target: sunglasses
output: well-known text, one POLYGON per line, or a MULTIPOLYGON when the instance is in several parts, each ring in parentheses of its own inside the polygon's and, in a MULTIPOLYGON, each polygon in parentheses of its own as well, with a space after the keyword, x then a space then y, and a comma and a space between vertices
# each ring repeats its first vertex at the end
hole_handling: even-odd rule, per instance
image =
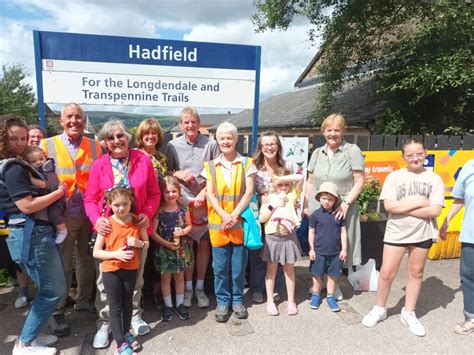
POLYGON ((119 140, 124 138, 125 136, 125 134, 123 133, 119 133, 115 135, 111 135, 107 137, 106 136, 106 140, 109 142, 113 142, 116 138, 117 139, 119 140))

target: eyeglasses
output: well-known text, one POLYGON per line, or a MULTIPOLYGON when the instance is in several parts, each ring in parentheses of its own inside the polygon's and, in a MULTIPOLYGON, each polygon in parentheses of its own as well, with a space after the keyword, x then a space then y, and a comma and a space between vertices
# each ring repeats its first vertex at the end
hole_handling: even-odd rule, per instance
POLYGON ((276 143, 268 143, 266 144, 262 144, 262 147, 267 148, 275 147, 279 145, 276 143))
POLYGON ((118 139, 119 140, 124 138, 125 136, 125 134, 123 133, 119 133, 114 136, 115 135, 111 135, 106 138, 108 142, 112 142, 116 139, 118 139))
POLYGON ((425 157, 426 153, 416 153, 418 154, 410 155, 405 155, 405 158, 410 161, 414 159, 415 158, 421 159, 425 157))

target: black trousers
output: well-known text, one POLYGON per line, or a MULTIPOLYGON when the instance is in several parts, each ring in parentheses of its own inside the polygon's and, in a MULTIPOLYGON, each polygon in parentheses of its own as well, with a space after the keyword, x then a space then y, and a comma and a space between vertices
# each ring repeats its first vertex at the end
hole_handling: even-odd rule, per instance
POLYGON ((114 272, 103 272, 103 282, 106 293, 109 306, 109 320, 113 335, 117 343, 117 347, 120 347, 124 341, 124 335, 129 332, 132 315, 132 299, 137 277, 138 270, 120 269, 114 272))

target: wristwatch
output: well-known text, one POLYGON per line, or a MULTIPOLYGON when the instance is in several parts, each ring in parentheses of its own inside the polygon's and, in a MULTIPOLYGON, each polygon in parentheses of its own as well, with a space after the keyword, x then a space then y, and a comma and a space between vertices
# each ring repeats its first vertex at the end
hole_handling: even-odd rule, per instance
POLYGON ((273 211, 274 209, 274 207, 270 205, 268 205, 268 207, 269 211, 273 211))

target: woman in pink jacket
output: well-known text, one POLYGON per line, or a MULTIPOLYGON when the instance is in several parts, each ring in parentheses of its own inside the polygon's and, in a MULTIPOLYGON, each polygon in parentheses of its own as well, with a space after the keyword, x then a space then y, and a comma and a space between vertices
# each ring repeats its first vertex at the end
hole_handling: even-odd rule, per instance
MULTIPOLYGON (((149 157, 138 150, 129 148, 131 135, 120 120, 111 120, 104 125, 99 134, 104 141, 108 153, 103 155, 99 160, 95 161, 91 168, 88 186, 85 192, 84 204, 87 215, 96 231, 104 235, 109 233, 111 229, 108 219, 110 211, 104 208, 104 197, 105 191, 115 186, 122 185, 130 186, 134 190, 135 200, 134 212, 139 218, 139 226, 148 226, 148 234, 152 233, 150 223, 159 205, 160 199, 160 192, 153 166, 149 157)), ((108 309, 106 305, 106 296, 98 263, 96 263, 96 270, 98 274, 97 285, 100 296, 96 300, 96 308, 98 309, 101 325, 95 336, 93 344, 94 348, 108 348, 110 331, 108 309)), ((140 307, 141 289, 143 285, 143 270, 147 252, 143 251, 141 255, 141 261, 133 298, 133 311, 132 326, 136 335, 145 335, 150 331, 150 327, 141 318, 142 311, 140 307)))

